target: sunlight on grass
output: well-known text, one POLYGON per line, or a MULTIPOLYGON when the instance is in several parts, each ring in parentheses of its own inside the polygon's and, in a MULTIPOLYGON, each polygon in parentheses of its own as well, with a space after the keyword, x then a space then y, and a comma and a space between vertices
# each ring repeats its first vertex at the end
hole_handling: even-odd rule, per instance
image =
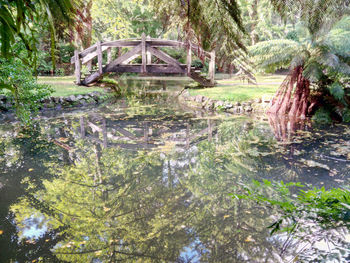
POLYGON ((42 84, 47 84, 51 86, 54 90, 52 96, 66 96, 89 93, 95 91, 104 92, 104 89, 99 87, 92 87, 78 86, 74 84, 75 77, 71 76, 66 76, 64 77, 38 77, 38 82, 42 84))
POLYGON ((269 97, 274 95, 277 89, 283 81, 286 76, 284 75, 275 75, 267 75, 257 76, 258 85, 247 84, 236 78, 218 80, 218 85, 213 88, 200 89, 190 90, 190 94, 194 96, 197 95, 201 95, 217 100, 240 102, 263 97, 264 95, 269 97))

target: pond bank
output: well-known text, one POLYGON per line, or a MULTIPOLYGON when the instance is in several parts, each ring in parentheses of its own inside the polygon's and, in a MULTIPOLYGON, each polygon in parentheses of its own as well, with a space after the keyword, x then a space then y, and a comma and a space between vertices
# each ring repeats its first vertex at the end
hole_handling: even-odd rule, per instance
MULTIPOLYGON (((53 96, 41 100, 42 105, 39 110, 57 109, 58 110, 65 108, 69 108, 76 107, 85 106, 103 103, 109 99, 114 95, 108 94, 96 91, 90 92, 92 93, 74 95, 53 97, 53 96)), ((14 101, 11 99, 3 95, 0 95, 0 112, 9 112, 13 110, 14 106, 14 101)))
POLYGON ((184 90, 178 97, 180 102, 184 103, 190 107, 199 108, 211 111, 220 111, 227 112, 233 114, 251 113, 254 112, 264 113, 268 107, 270 103, 271 98, 266 96, 252 100, 244 102, 233 102, 229 101, 215 100, 205 96, 201 95, 191 95, 188 90, 184 90))

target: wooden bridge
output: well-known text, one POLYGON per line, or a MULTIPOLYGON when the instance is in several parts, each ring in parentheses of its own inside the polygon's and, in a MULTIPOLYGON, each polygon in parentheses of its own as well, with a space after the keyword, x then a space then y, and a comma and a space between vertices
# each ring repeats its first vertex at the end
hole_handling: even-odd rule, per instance
POLYGON ((141 39, 128 39, 105 42, 98 42, 94 45, 80 52, 76 50, 74 55, 71 59, 71 63, 75 65, 76 85, 88 85, 97 81, 107 74, 112 72, 119 73, 139 73, 145 75, 181 74, 186 75, 202 85, 210 87, 215 86, 215 51, 209 52, 205 51, 197 45, 190 42, 185 43, 178 41, 158 39, 147 37, 143 33, 141 39), (209 60, 209 70, 207 78, 201 75, 199 70, 191 66, 192 62, 192 52, 199 57, 204 57, 209 60), (165 47, 176 48, 184 48, 187 52, 187 63, 183 64, 160 49, 165 47), (114 60, 112 60, 112 48, 130 48, 132 49, 119 56, 114 60), (82 77, 81 68, 81 64, 88 64, 89 74, 82 77), (91 71, 92 60, 97 57, 97 71, 91 71), (134 60, 141 55, 142 63, 138 64, 130 63, 134 60), (107 52, 107 64, 103 66, 103 52, 107 52), (152 56, 155 56, 160 63, 152 64, 152 56))

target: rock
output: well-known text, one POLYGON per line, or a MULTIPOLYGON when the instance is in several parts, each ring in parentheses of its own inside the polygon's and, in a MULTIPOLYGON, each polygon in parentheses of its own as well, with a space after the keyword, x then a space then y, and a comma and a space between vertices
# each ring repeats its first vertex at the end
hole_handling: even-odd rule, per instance
POLYGON ((77 100, 76 96, 75 95, 71 95, 65 99, 67 100, 65 101, 72 102, 76 102, 77 100))
POLYGON ((216 103, 215 101, 214 108, 216 109, 220 109, 224 108, 224 102, 222 101, 217 101, 216 103))
POLYGON ((80 101, 80 100, 84 99, 84 96, 79 94, 80 95, 76 95, 76 99, 80 101))
POLYGON ((45 103, 44 106, 46 108, 55 108, 55 103, 53 102, 48 102, 50 103, 45 103))
POLYGON ((213 100, 209 99, 208 99, 206 104, 205 104, 204 108, 208 110, 212 110, 214 107, 215 102, 213 100))
POLYGON ((236 113, 236 109, 234 108, 230 108, 226 110, 228 111, 227 112, 234 114, 236 113))
POLYGON ((241 103, 240 102, 236 102, 235 101, 234 106, 241 106, 241 103))
POLYGON ((201 95, 196 95, 198 96, 195 96, 194 100, 199 103, 202 103, 204 99, 205 98, 201 95))
POLYGON ((262 99, 260 98, 258 98, 253 101, 256 103, 261 103, 262 101, 262 99))
POLYGON ((227 104, 224 105, 224 106, 226 110, 233 108, 233 105, 229 103, 227 104))
POLYGON ((47 98, 45 98, 40 101, 45 104, 46 104, 51 102, 51 98, 49 97, 47 98))
POLYGON ((252 112, 253 110, 254 109, 250 106, 246 106, 244 109, 245 112, 252 112))

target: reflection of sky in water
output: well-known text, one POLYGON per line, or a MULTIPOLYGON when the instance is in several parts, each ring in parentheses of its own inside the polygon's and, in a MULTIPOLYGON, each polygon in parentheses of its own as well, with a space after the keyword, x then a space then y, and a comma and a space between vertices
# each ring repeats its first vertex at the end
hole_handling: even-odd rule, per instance
MULTIPOLYGON (((181 252, 180 257, 180 258, 185 259, 186 259, 186 262, 200 262, 201 257, 197 250, 193 249, 196 247, 200 246, 201 243, 199 239, 197 237, 196 240, 193 242, 188 246, 183 249, 185 250, 181 252)), ((204 253, 206 252, 204 251, 203 251, 204 253)))
POLYGON ((24 224, 25 226, 26 227, 18 229, 22 232, 22 238, 29 239, 37 239, 44 235, 45 234, 47 230, 47 226, 45 222, 45 218, 44 216, 36 217, 32 215, 31 217, 24 220, 24 224))

